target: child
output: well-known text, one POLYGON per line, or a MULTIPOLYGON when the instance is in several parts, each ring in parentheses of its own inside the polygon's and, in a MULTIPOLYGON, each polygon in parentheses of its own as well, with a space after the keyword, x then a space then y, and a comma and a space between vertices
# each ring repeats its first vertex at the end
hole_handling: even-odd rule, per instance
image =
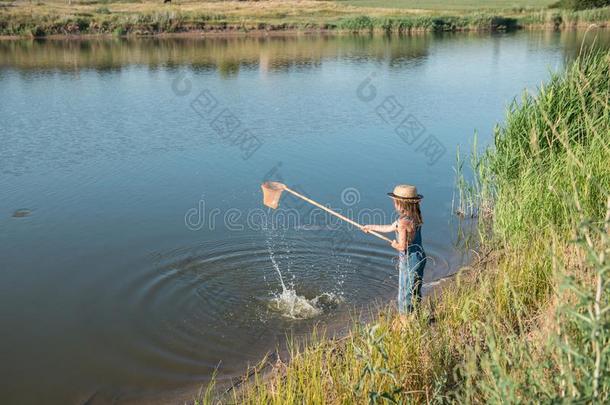
POLYGON ((422 245, 421 228, 423 223, 419 204, 423 196, 418 194, 415 186, 407 185, 397 185, 393 192, 388 194, 394 201, 394 206, 399 216, 395 222, 389 225, 366 225, 362 228, 364 232, 374 231, 386 233, 396 231, 396 239, 392 243, 392 247, 399 251, 399 259, 398 263, 399 275, 398 309, 401 314, 413 311, 413 305, 421 300, 421 289, 424 269, 426 262, 426 255, 422 245))

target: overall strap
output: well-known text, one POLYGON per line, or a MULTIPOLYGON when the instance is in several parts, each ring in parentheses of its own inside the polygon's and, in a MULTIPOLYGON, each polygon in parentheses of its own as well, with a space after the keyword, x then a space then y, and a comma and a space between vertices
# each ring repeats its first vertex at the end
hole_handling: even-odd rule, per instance
POLYGON ((414 222, 413 218, 411 216, 405 215, 400 215, 396 222, 396 227, 398 230, 398 221, 402 220, 406 220, 412 223, 414 222))
MULTIPOLYGON (((421 242, 418 238, 421 227, 421 225, 414 226, 414 230, 413 234, 407 234, 408 239, 407 241, 408 249, 412 248, 414 242, 416 243, 417 247, 420 247, 421 242)), ((402 220, 406 220, 412 223, 414 223, 414 221, 412 217, 408 215, 401 215, 396 222, 396 231, 398 234, 398 221, 402 220)))

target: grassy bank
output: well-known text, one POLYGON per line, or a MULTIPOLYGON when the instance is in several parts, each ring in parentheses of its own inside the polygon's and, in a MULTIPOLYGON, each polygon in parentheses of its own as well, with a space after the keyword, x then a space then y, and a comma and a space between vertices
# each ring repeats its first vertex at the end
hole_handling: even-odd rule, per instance
MULTIPOLYGON (((459 180, 463 210, 479 217, 480 259, 458 276, 455 283, 445 289, 441 300, 433 297, 401 327, 396 322, 396 315, 391 307, 379 314, 373 323, 355 323, 347 337, 339 341, 319 336, 292 350, 290 362, 277 362, 266 379, 258 372, 240 389, 224 400, 242 403, 389 403, 462 401, 469 403, 566 402, 606 403, 610 398, 610 127, 610 52, 579 57, 563 74, 556 75, 534 96, 526 94, 509 109, 505 124, 496 129, 494 145, 479 156, 472 156, 473 181, 459 180)), ((215 402, 210 394, 199 402, 215 402)))
POLYGON ((549 0, 521 0, 513 1, 459 0, 443 7, 439 1, 429 0, 418 1, 406 0, 393 2, 327 1, 304 0, 300 1, 273 0, 252 2, 236 1, 219 1, 203 2, 192 0, 175 0, 169 4, 164 4, 159 0, 14 0, 0 0, 0 36, 31 36, 95 34, 134 35, 152 35, 168 33, 203 32, 223 32, 333 30, 353 32, 386 31, 405 33, 416 31, 506 30, 528 27, 544 27, 555 28, 585 26, 591 23, 606 25, 610 20, 610 8, 576 11, 549 9, 549 0))

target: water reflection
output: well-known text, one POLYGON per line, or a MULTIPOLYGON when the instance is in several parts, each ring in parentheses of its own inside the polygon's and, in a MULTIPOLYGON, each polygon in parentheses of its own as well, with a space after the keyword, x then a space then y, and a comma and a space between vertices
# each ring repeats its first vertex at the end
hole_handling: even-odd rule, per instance
MULTIPOLYGON (((110 39, 28 40, 0 41, 0 68, 10 68, 22 70, 53 70, 77 72, 81 69, 94 69, 100 72, 109 72, 122 69, 130 65, 147 65, 151 70, 187 66, 198 71, 217 70, 221 77, 228 78, 238 75, 241 70, 258 69, 262 72, 278 72, 305 69, 309 70, 319 68, 323 60, 346 59, 380 62, 392 69, 402 69, 405 64, 416 63, 426 57, 433 40, 455 41, 456 45, 462 45, 468 41, 475 41, 488 36, 478 33, 438 33, 423 35, 401 36, 396 35, 310 36, 246 37, 222 38, 180 38, 110 39)), ((595 44, 600 47, 609 47, 610 36, 604 31, 593 30, 586 35, 583 31, 567 31, 559 33, 544 31, 531 34, 529 40, 533 48, 561 46, 569 59, 577 55, 582 44, 595 44)), ((522 33, 492 33, 494 54, 500 54, 501 38, 522 33)))
POLYGON ((305 69, 319 68, 323 60, 348 58, 356 60, 371 60, 384 61, 398 67, 402 60, 425 57, 430 40, 429 36, 393 37, 365 36, 333 37, 317 36, 313 37, 287 36, 283 37, 259 38, 246 37, 232 38, 118 39, 47 40, 0 41, 0 68, 14 68, 22 70, 46 70, 77 71, 81 69, 94 69, 102 72, 125 68, 130 65, 145 65, 152 69, 163 67, 189 66, 197 70, 215 69, 224 77, 234 76, 242 69, 258 68, 263 72, 278 72, 305 69))

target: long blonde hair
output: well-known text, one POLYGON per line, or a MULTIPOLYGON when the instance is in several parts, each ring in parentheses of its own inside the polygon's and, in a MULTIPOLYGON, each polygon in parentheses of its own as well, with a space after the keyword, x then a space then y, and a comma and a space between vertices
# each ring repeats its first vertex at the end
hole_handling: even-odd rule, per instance
POLYGON ((407 216, 411 217, 416 227, 423 224, 423 219, 421 214, 420 205, 418 200, 395 199, 397 211, 401 216, 407 216))
POLYGON ((410 217, 413 221, 409 221, 409 224, 407 228, 408 240, 411 241, 417 228, 423 224, 423 219, 421 214, 420 205, 420 200, 395 199, 396 209, 400 216, 406 216, 410 217))

